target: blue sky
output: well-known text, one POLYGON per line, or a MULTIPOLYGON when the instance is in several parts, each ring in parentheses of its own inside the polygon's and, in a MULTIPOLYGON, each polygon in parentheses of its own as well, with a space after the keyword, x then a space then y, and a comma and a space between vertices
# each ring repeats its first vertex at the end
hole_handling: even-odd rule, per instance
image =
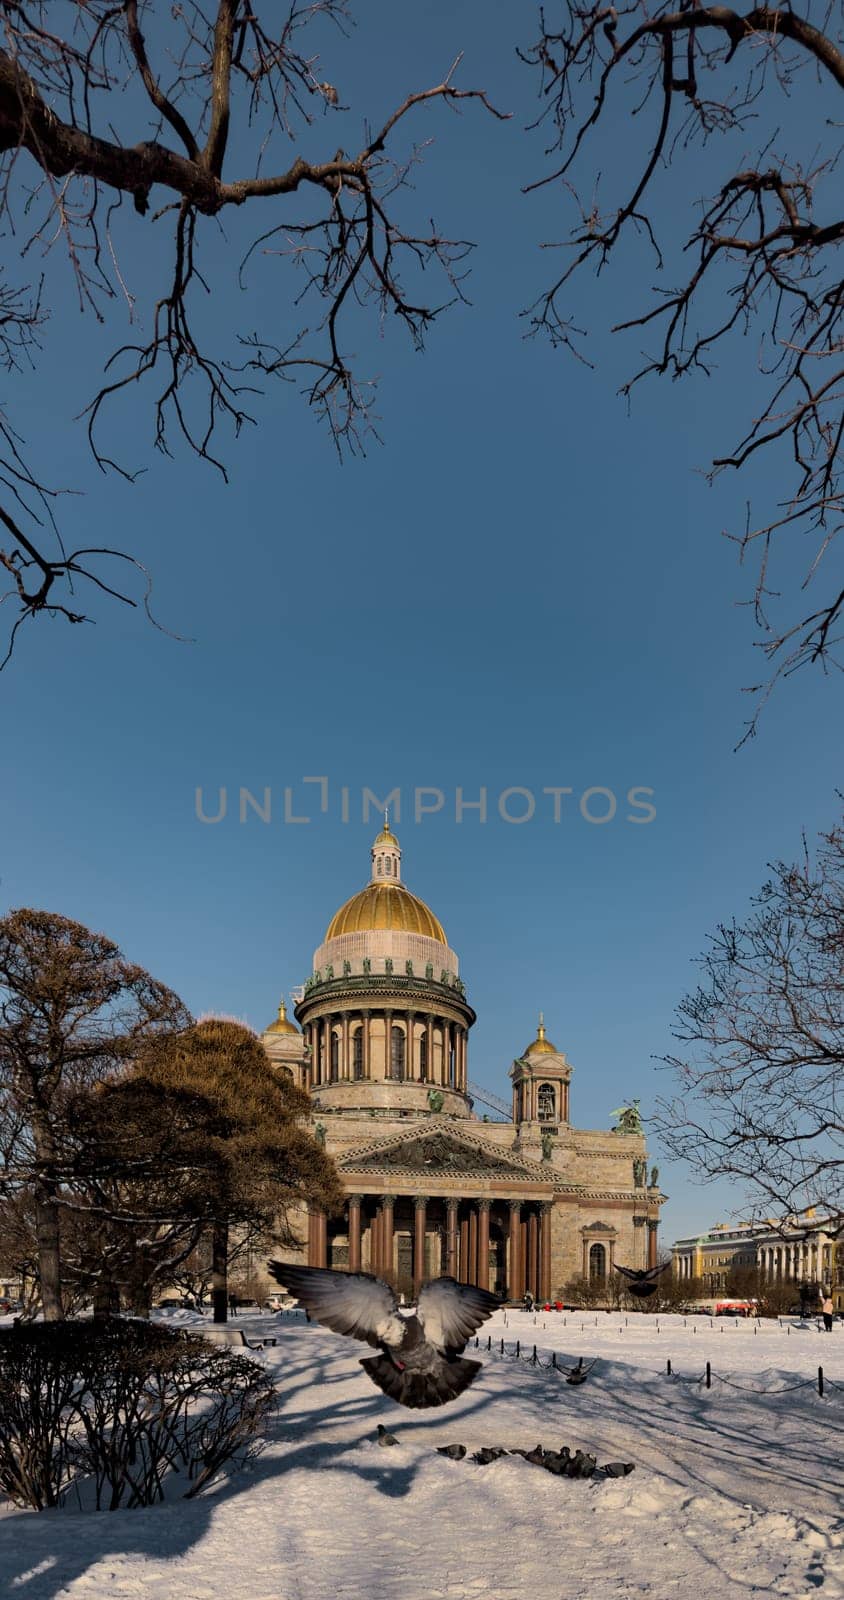
MULTIPOLYGON (((525 9, 462 4, 372 8, 356 37, 325 64, 351 106, 346 129, 441 73, 463 47, 465 81, 484 85, 515 117, 503 126, 473 112, 424 118, 419 132, 435 138, 415 181, 417 213, 477 242, 468 306, 438 323, 421 358, 392 328, 355 327, 361 370, 378 373, 382 443, 343 465, 293 389, 272 390, 229 457, 230 484, 177 450, 171 461, 150 452, 151 412, 134 394, 112 427, 130 458, 149 467, 134 485, 95 472, 73 419, 90 395, 111 332, 80 316, 66 273, 54 262, 54 314, 40 379, 19 380, 13 398, 20 431, 46 448, 54 480, 85 490, 64 506, 65 526, 94 543, 120 542, 152 570, 157 616, 193 643, 179 643, 117 608, 98 607, 96 628, 42 622, 28 631, 0 685, 4 739, 2 901, 44 905, 107 931, 198 1011, 219 1009, 264 1026, 282 993, 303 981, 333 910, 366 879, 374 820, 362 821, 360 792, 401 790, 404 878, 442 918, 479 1017, 470 1045, 470 1077, 506 1096, 508 1064, 533 1036, 538 1009, 573 1063, 572 1118, 582 1126, 608 1126, 610 1109, 636 1094, 646 1110, 670 1085, 653 1060, 669 1048, 672 1011, 694 979, 693 959, 718 919, 741 914, 771 859, 796 853, 801 838, 832 821, 840 763, 835 682, 804 672, 774 695, 755 741, 733 753, 749 708, 741 687, 759 676, 747 598, 753 583, 719 530, 741 523, 748 490, 769 488, 766 476, 708 487, 699 473, 752 401, 756 352, 745 342, 724 351, 712 382, 642 389, 629 416, 615 389, 639 354, 603 332, 630 290, 621 277, 582 290, 575 309, 592 327, 593 371, 526 339, 518 315, 549 269, 537 243, 564 233, 552 196, 523 199, 543 142, 519 132, 533 111, 532 83, 512 57, 525 9), (619 810, 605 826, 583 820, 577 799, 595 786, 613 790, 619 810), (536 815, 521 826, 501 820, 496 801, 513 786, 537 795, 536 815), (273 821, 236 820, 239 788, 272 793, 273 821), (657 817, 646 827, 625 821, 632 786, 652 788, 657 817), (220 785, 228 789, 229 815, 215 826, 196 820, 196 787, 212 807, 220 785), (456 790, 473 800, 487 788, 489 820, 455 819, 456 790), (443 810, 413 821, 413 792, 422 786, 444 792, 443 810), (572 787, 559 824, 542 789, 572 787), (284 788, 310 823, 284 823, 284 788), (328 778, 328 812, 320 812, 318 790, 303 777, 328 778), (350 789, 350 821, 340 820, 342 787, 350 789)), ((664 1238, 708 1224, 739 1202, 724 1188, 702 1192, 653 1150, 668 1194, 664 1238)), ((221 288, 208 315, 241 328, 291 318, 268 261, 243 295, 221 288)), ((155 292, 160 242, 138 224, 127 261, 142 316, 155 292)), ((620 123, 607 125, 594 163, 618 161, 620 123)), ((307 149, 333 153, 334 126, 318 122, 307 149)), ((209 267, 225 267, 226 240, 209 236, 209 267)))

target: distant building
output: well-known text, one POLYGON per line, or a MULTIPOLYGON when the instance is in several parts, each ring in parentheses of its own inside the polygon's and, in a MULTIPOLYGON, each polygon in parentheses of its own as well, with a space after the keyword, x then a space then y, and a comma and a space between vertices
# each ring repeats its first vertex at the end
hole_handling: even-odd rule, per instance
POLYGON ((336 1163, 348 1197, 343 1216, 332 1218, 316 1210, 301 1220, 309 1264, 388 1273, 399 1288, 411 1293, 425 1277, 446 1273, 517 1299, 528 1290, 543 1300, 576 1275, 607 1283, 616 1261, 639 1268, 656 1262, 660 1195, 655 1168, 649 1183, 644 1136, 635 1106, 620 1115, 618 1129, 579 1131, 570 1122, 571 1063, 548 1039, 542 1017, 535 1038, 512 1064, 510 1119, 482 1120, 474 1113, 469 1081, 469 1032, 476 1019, 440 919, 402 883, 400 844, 386 823, 372 846, 370 881, 333 915, 294 1010, 300 1032, 281 1006, 278 1018, 261 1037, 272 1060, 312 1096, 312 1128, 336 1163))
POLYGON ((837 1311, 844 1309, 844 1252, 839 1244, 836 1260, 836 1234, 840 1225, 812 1209, 796 1217, 790 1217, 779 1223, 773 1218, 757 1224, 717 1224, 701 1235, 676 1241, 672 1248, 672 1267, 675 1278, 681 1281, 699 1280, 706 1293, 723 1290, 730 1273, 739 1268, 759 1269, 764 1281, 805 1282, 831 1288, 837 1311))

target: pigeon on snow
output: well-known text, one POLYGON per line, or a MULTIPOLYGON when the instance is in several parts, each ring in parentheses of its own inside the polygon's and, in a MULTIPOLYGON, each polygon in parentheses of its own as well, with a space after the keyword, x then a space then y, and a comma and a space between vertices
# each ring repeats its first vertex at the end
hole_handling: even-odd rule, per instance
POLYGON ((426 1283, 421 1289, 415 1313, 401 1314, 395 1294, 386 1283, 372 1275, 290 1265, 276 1261, 268 1263, 273 1276, 294 1294, 314 1319, 338 1333, 365 1341, 381 1352, 360 1362, 369 1377, 387 1396, 406 1407, 419 1409, 440 1406, 456 1398, 474 1381, 483 1364, 461 1358, 467 1341, 499 1304, 497 1297, 480 1288, 444 1276, 426 1283))

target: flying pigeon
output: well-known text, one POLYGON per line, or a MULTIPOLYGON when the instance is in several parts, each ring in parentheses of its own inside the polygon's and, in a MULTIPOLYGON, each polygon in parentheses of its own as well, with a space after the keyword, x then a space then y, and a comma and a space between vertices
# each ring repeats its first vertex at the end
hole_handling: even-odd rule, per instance
POLYGON ((371 1275, 289 1265, 273 1260, 268 1269, 283 1286, 294 1293, 311 1316, 336 1332, 365 1341, 381 1352, 376 1357, 363 1359, 360 1363, 374 1384, 398 1404, 419 1409, 440 1406, 456 1398, 475 1380, 482 1363, 460 1358, 468 1340, 499 1304, 498 1298, 484 1290, 444 1276, 426 1283, 421 1289, 415 1314, 401 1315, 395 1294, 385 1282, 371 1275))
POLYGON ((658 1287, 656 1279, 670 1267, 671 1262, 666 1262, 654 1267, 645 1270, 633 1269, 619 1265, 615 1265, 615 1271, 622 1274, 630 1280, 631 1286, 628 1293, 638 1298, 648 1298, 655 1293, 658 1287))

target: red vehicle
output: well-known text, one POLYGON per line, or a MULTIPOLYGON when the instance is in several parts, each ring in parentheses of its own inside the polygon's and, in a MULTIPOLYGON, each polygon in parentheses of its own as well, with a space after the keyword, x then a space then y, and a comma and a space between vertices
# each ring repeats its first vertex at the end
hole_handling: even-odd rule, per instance
POLYGON ((755 1316, 758 1302, 754 1300, 723 1299, 716 1302, 715 1309, 715 1316, 731 1315, 736 1316, 755 1316))

